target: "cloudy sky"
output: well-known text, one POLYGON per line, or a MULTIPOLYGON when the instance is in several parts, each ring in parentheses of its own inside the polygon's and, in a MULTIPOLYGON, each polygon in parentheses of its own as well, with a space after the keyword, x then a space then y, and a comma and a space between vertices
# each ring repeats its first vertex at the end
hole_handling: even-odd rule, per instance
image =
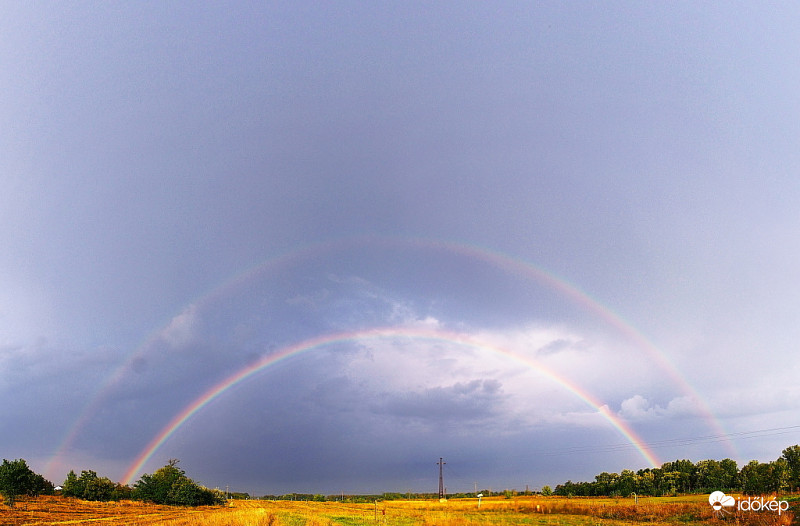
POLYGON ((142 460, 137 476, 178 457, 189 475, 205 484, 255 493, 437 491, 438 457, 445 457, 448 491, 550 485, 679 458, 776 459, 787 445, 799 443, 800 237, 800 12, 793 4, 632 3, 215 3, 5 3, 0 8, 0 355, 0 457, 23 459, 58 483, 69 469, 90 469, 119 481, 142 460), (254 373, 209 399, 153 451, 146 448, 181 412, 234 374, 261 365, 254 373))

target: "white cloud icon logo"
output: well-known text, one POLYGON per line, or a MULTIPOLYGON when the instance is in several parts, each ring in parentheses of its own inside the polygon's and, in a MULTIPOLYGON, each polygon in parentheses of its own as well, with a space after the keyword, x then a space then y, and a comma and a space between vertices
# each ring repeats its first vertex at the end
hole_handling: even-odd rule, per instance
POLYGON ((719 491, 715 491, 709 495, 709 502, 712 507, 715 511, 720 511, 724 507, 731 507, 735 505, 735 501, 734 497, 725 495, 724 492, 719 491))

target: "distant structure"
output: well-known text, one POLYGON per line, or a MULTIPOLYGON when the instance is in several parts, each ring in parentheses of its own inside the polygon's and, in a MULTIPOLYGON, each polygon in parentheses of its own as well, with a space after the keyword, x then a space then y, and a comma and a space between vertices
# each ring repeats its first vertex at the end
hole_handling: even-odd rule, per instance
POLYGON ((445 499, 445 491, 443 479, 443 465, 446 464, 440 456, 440 458, 438 463, 439 467, 439 497, 440 501, 445 499))

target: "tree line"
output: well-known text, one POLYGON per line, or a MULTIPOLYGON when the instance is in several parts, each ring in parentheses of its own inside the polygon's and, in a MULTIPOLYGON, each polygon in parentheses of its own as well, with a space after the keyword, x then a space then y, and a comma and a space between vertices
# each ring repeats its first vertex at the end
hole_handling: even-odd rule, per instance
MULTIPOLYGON (((61 487, 61 495, 95 501, 112 501, 126 499, 146 501, 158 504, 192 506, 224 504, 227 498, 223 492, 206 488, 196 483, 186 475, 185 471, 177 466, 178 461, 172 458, 168 464, 151 474, 144 474, 132 487, 114 482, 106 477, 101 477, 93 470, 83 470, 79 477, 72 469, 61 487)), ((55 493, 55 485, 30 469, 24 459, 9 461, 4 459, 0 467, 0 492, 6 505, 13 506, 19 496, 51 495, 55 493)))
MULTIPOLYGON (((758 494, 788 492, 800 490, 800 444, 785 448, 777 460, 765 463, 753 460, 739 468, 734 460, 702 460, 696 463, 683 459, 664 463, 661 467, 636 470, 623 470, 619 473, 601 472, 590 482, 564 482, 552 490, 546 485, 542 490, 543 495, 576 496, 624 496, 637 495, 658 496, 719 491, 758 494)), ((192 506, 224 504, 228 497, 223 492, 206 488, 196 483, 178 465, 178 460, 172 458, 165 466, 150 474, 145 474, 132 486, 119 484, 90 470, 83 470, 79 476, 71 469, 61 488, 61 495, 87 500, 106 501, 127 499, 147 501, 159 504, 192 506)), ((0 492, 6 505, 13 506, 18 496, 54 495, 56 489, 52 483, 30 469, 23 458, 11 461, 4 459, 0 465, 0 492)), ((411 498, 434 498, 437 494, 410 493, 385 493, 378 495, 342 495, 341 500, 354 502, 411 498)), ((263 499, 278 500, 340 500, 339 495, 300 494, 293 493, 280 496, 266 495, 263 499)), ((454 494, 451 498, 474 497, 474 494, 454 494)), ((250 498, 247 493, 235 493, 233 498, 250 498)), ((506 490, 507 497, 517 493, 506 490)))
POLYGON ((764 463, 753 460, 739 468, 734 460, 704 460, 694 463, 689 460, 677 460, 665 463, 659 468, 649 468, 636 471, 623 470, 619 473, 601 472, 590 482, 566 482, 555 487, 554 494, 564 496, 629 496, 633 494, 653 496, 674 495, 681 493, 709 493, 714 491, 737 492, 748 494, 761 494, 796 491, 800 486, 800 444, 783 449, 782 455, 774 461, 764 463))

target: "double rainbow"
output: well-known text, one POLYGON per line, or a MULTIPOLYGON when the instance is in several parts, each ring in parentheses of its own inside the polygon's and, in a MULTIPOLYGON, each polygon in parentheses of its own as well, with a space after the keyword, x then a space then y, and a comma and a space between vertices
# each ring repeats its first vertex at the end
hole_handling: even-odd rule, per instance
MULTIPOLYGON (((235 275, 188 304, 192 308, 201 311, 261 276, 287 268, 306 259, 356 247, 380 247, 439 251, 486 263, 503 271, 543 285, 553 290, 615 329, 645 354, 686 395, 690 397, 716 434, 726 437, 726 432, 701 397, 663 353, 638 330, 613 311, 568 281, 531 263, 483 247, 454 242, 412 238, 354 237, 311 245, 274 257, 235 275)), ((224 379, 202 394, 182 410, 152 439, 126 472, 124 479, 128 482, 163 443, 188 419, 215 398, 243 380, 279 361, 303 352, 340 342, 370 338, 397 336, 408 329, 382 329, 348 332, 316 337, 287 347, 224 379)), ((482 342, 469 341, 463 334, 418 331, 404 336, 454 342, 490 350, 509 356, 553 379, 602 414, 640 453, 651 464, 657 464, 656 459, 644 443, 627 424, 611 413, 588 393, 568 380, 523 357, 482 342)), ((81 431, 101 407, 103 402, 139 359, 161 340, 165 325, 147 337, 108 378, 81 412, 54 453, 45 470, 48 474, 75 442, 81 431)), ((732 441, 727 440, 728 449, 737 457, 732 441)))
POLYGON ((633 429, 588 392, 564 377, 535 361, 506 349, 476 339, 467 335, 448 331, 401 327, 386 327, 358 331, 329 334, 313 338, 285 347, 234 373, 210 388, 182 410, 156 435, 130 466, 123 477, 123 484, 129 484, 158 449, 188 420, 214 400, 238 384, 280 362, 299 355, 336 344, 372 340, 400 338, 454 344, 493 353, 510 358, 518 363, 543 375, 560 385, 594 409, 627 439, 651 466, 659 466, 660 462, 633 429))

